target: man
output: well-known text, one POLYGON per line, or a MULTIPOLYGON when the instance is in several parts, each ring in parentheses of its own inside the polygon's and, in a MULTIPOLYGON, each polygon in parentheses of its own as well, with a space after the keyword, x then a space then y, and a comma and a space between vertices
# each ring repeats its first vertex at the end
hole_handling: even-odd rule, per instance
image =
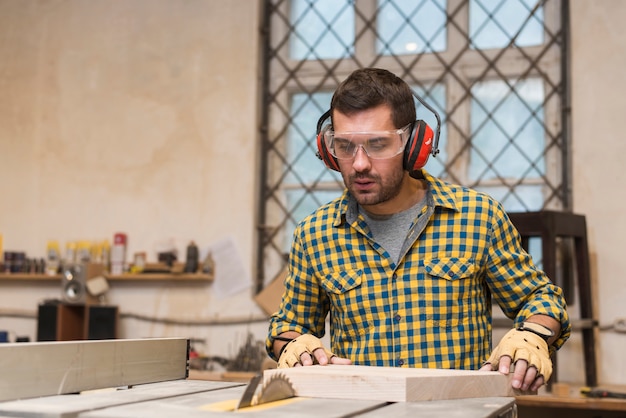
POLYGON ((412 91, 407 84, 386 70, 369 68, 355 71, 338 87, 333 96, 329 113, 331 123, 319 131, 318 141, 321 157, 329 167, 340 171, 346 188, 342 196, 323 206, 300 223, 294 232, 285 291, 279 311, 272 316, 267 343, 268 353, 283 367, 335 364, 432 368, 497 370, 507 375, 514 363, 512 386, 517 389, 536 390, 548 380, 552 371, 550 352, 560 348, 570 335, 570 326, 562 291, 534 266, 530 257, 521 247, 519 236, 500 204, 487 195, 434 178, 421 168, 425 160, 412 167, 413 154, 429 144, 421 143, 425 124, 417 120, 412 91), (491 337, 492 299, 515 324, 515 328, 509 331, 493 351, 491 337), (325 333, 325 319, 330 312, 330 351, 319 340, 325 333))

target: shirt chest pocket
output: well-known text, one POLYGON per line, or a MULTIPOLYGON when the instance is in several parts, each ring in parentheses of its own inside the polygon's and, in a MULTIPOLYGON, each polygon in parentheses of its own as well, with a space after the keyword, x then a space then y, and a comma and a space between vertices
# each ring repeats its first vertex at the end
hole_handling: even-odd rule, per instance
POLYGON ((444 328, 455 327, 468 322, 470 316, 474 314, 478 307, 477 302, 482 296, 481 285, 478 276, 478 267, 473 259, 457 257, 438 258, 425 261, 424 267, 426 274, 424 285, 424 308, 425 319, 432 325, 444 328))
POLYGON ((343 295, 360 286, 362 282, 362 270, 346 270, 344 271, 339 271, 328 274, 322 284, 327 293, 335 295, 343 295))
POLYGON ((332 313, 331 317, 336 327, 341 330, 344 339, 350 340, 364 333, 369 327, 371 319, 371 314, 368 308, 370 302, 364 289, 363 274, 362 270, 344 270, 330 273, 325 276, 321 284, 330 299, 332 313))
POLYGON ((425 272, 432 277, 448 280, 456 280, 474 277, 477 271, 477 267, 474 260, 469 258, 451 257, 443 258, 428 260, 425 263, 425 272))

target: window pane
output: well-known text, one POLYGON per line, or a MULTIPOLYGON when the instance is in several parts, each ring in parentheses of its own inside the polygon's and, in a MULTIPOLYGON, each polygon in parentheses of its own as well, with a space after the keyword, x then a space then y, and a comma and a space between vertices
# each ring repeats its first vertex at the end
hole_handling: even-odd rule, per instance
POLYGON ((477 186, 475 189, 490 195, 502 204, 507 212, 523 212, 540 210, 543 206, 544 200, 541 185, 521 185, 511 189, 511 188, 504 186, 485 187, 477 186))
POLYGON ((377 52, 382 55, 399 55, 438 51, 444 51, 446 47, 446 0, 417 1, 413 0, 378 0, 377 39, 377 52))
POLYGON ((545 163, 544 152, 545 144, 543 103, 544 99, 543 82, 537 78, 519 81, 489 81, 475 84, 472 89, 471 120, 472 146, 470 157, 469 179, 475 182, 481 180, 499 178, 541 178, 545 173, 545 163))
POLYGON ((354 10, 352 2, 344 2, 333 0, 291 0, 290 21, 295 30, 290 35, 290 58, 297 60, 336 59, 353 56, 355 33, 354 10))
POLYGON ((541 45, 544 39, 543 24, 544 19, 543 7, 539 6, 531 17, 530 13, 537 2, 537 0, 470 0, 470 35, 473 47, 481 49, 498 48, 506 47, 517 34, 514 45, 521 46, 541 45))
POLYGON ((321 160, 316 157, 317 148, 316 143, 316 124, 321 115, 329 108, 332 92, 319 92, 311 95, 303 93, 294 94, 291 101, 290 114, 292 121, 288 128, 286 162, 291 166, 286 175, 285 182, 289 184, 296 184, 300 183, 309 184, 315 181, 332 181, 335 177, 332 171, 327 169, 321 160))

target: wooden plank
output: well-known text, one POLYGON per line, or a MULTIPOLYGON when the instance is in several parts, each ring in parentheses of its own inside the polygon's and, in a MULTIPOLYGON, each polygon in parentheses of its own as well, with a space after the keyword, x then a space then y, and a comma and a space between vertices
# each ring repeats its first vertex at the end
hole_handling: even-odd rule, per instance
POLYGON ((59 342, 16 343, 0 344, 0 401, 78 392, 87 390, 173 380, 186 378, 188 373, 189 340, 182 338, 162 338, 156 339, 104 340, 59 342))
POLYGON ((512 389, 509 382, 510 378, 497 372, 431 369, 355 366, 329 365, 331 366, 312 366, 283 369, 264 370, 264 384, 276 374, 281 374, 290 380, 298 396, 344 399, 364 399, 394 402, 407 402, 484 397, 509 397, 521 393, 512 389))
POLYGON ((170 398, 197 393, 205 394, 209 392, 237 386, 244 387, 244 385, 239 383, 198 381, 186 380, 175 380, 166 382, 152 383, 133 386, 129 388, 117 390, 113 389, 109 390, 90 391, 77 394, 70 394, 32 398, 5 402, 0 402, 0 416, 27 417, 76 417, 81 413, 115 406, 138 403, 165 398, 170 398))

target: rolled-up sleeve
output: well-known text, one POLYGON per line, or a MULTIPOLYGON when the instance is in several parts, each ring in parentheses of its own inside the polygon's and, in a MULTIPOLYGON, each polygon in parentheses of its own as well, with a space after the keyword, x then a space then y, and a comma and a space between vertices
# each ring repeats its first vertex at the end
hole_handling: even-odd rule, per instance
POLYGON ((487 278, 492 295, 507 317, 514 320, 516 325, 534 315, 547 315, 558 321, 561 325, 561 334, 550 349, 556 350, 560 348, 569 337, 571 332, 571 326, 566 308, 566 302, 561 288, 553 284, 543 271, 537 268, 533 262, 531 256, 522 248, 519 234, 503 209, 499 205, 491 233, 491 244, 488 251, 487 278))
POLYGON ((268 337, 266 341, 266 349, 268 354, 275 359, 272 347, 275 336, 288 331, 293 331, 303 334, 311 333, 321 339, 325 332, 325 319, 329 309, 329 303, 328 298, 319 285, 315 275, 310 268, 310 264, 302 242, 302 228, 298 227, 295 232, 290 255, 290 261, 288 267, 288 273, 285 279, 285 289, 279 309, 270 319, 268 337))

